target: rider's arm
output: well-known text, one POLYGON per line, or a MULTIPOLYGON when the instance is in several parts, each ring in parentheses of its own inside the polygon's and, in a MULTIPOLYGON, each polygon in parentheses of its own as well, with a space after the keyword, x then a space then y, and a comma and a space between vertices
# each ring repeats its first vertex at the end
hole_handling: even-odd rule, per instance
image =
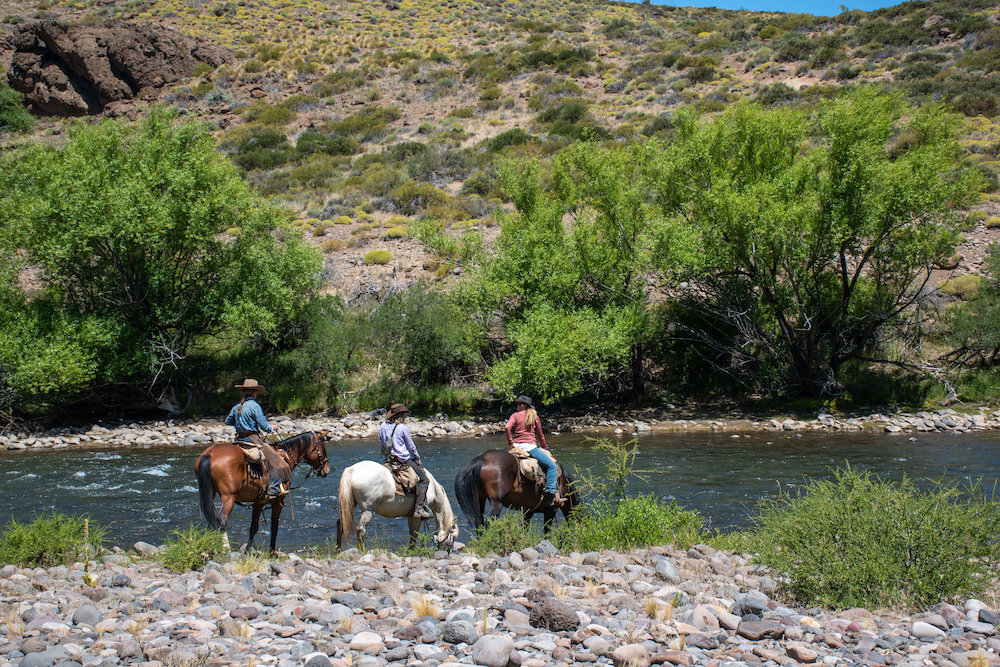
POLYGON ((402 435, 405 445, 411 456, 416 462, 422 465, 419 454, 416 448, 409 429, 404 424, 401 429, 402 435))
POLYGON ((275 429, 268 423, 259 404, 255 404, 254 416, 257 425, 259 429, 267 433, 274 433, 275 429))
POLYGON ((516 413, 511 415, 505 427, 505 430, 509 446, 511 449, 514 445, 512 430, 515 425, 515 419, 516 413))
POLYGON ((549 449, 543 432, 540 423, 540 419, 535 421, 534 428, 536 439, 540 442, 543 449, 547 450, 549 449))
POLYGON ((231 426, 236 426, 236 408, 234 407, 227 416, 225 420, 225 424, 231 426))

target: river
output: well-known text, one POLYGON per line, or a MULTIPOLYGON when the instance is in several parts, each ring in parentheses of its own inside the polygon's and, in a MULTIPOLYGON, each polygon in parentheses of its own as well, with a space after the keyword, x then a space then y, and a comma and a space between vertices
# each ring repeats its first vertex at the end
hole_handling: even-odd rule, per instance
MULTIPOLYGON (((844 463, 894 479, 961 481, 982 480, 990 488, 1000 477, 1000 431, 971 434, 938 433, 909 435, 757 432, 744 434, 682 433, 656 434, 640 437, 634 467, 639 472, 630 482, 629 493, 651 493, 703 514, 708 528, 727 531, 751 526, 759 498, 774 497, 779 489, 792 490, 809 478, 825 478, 844 463)), ((202 448, 148 447, 144 448, 84 448, 0 452, 5 491, 0 499, 0 527, 50 512, 87 515, 108 528, 109 543, 127 548, 139 539, 159 545, 177 529, 201 523, 193 467, 202 448)), ((321 545, 335 538, 337 486, 341 469, 363 458, 374 458, 375 440, 346 440, 327 444, 332 473, 325 480, 314 476, 292 494, 291 508, 283 512, 278 545, 285 550, 321 545)), ((452 484, 457 470, 482 450, 506 446, 503 435, 478 438, 436 439, 416 442, 427 467, 448 491, 454 509, 459 512, 452 484)), ((601 455, 584 436, 563 434, 548 437, 553 451, 572 473, 598 475, 604 469, 601 455)), ((406 535, 406 521, 377 518, 370 527, 370 544, 400 543, 406 535)), ((234 545, 245 539, 251 510, 237 507, 229 520, 234 545)), ((267 546, 269 524, 264 524, 257 538, 257 546, 267 546)), ((469 540, 469 524, 462 516, 460 542, 469 540)), ((292 484, 302 482, 306 468, 297 468, 292 484)))

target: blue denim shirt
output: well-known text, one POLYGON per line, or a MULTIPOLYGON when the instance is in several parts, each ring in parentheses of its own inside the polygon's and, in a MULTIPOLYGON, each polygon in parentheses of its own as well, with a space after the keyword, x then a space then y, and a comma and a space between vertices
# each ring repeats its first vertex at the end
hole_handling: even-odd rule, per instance
POLYGON ((269 425, 258 402, 252 397, 247 397, 242 403, 242 409, 240 412, 240 404, 235 405, 227 417, 225 423, 236 428, 237 433, 248 432, 257 432, 258 429, 268 433, 273 433, 274 429, 269 425))

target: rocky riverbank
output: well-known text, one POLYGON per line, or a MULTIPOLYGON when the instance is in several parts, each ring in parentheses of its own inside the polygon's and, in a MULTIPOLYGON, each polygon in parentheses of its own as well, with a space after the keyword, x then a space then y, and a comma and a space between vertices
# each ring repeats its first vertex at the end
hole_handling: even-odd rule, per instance
MULTIPOLYGON (((542 417, 543 427, 549 433, 586 433, 595 435, 629 437, 657 432, 698 431, 733 432, 733 437, 756 431, 821 431, 840 432, 863 431, 905 434, 924 432, 950 432, 959 433, 1000 429, 1000 410, 992 411, 982 408, 973 415, 949 409, 911 413, 887 413, 875 412, 850 416, 819 413, 815 418, 774 417, 767 419, 673 419, 672 408, 668 408, 621 412, 557 413, 542 417)), ((0 434, 0 449, 59 448, 78 446, 135 446, 158 445, 191 446, 231 440, 233 430, 218 419, 201 419, 96 424, 0 434)), ((302 418, 279 416, 269 419, 280 432, 289 435, 304 431, 328 431, 332 440, 375 437, 385 411, 375 411, 339 418, 318 415, 302 418)), ((503 432, 505 422, 484 418, 453 420, 444 414, 427 419, 409 419, 408 424, 415 438, 474 437, 503 432)))
POLYGON ((977 600, 937 605, 909 616, 855 609, 834 611, 794 608, 775 599, 775 575, 741 557, 699 545, 684 552, 665 546, 629 553, 560 553, 544 541, 536 547, 501 557, 438 552, 433 559, 346 551, 337 559, 238 560, 183 574, 171 574, 154 561, 155 549, 140 542, 133 554, 110 554, 88 564, 32 570, 9 565, 0 569, 0 601, 6 620, 0 631, 0 667, 139 665, 143 667, 255 665, 326 667, 443 667, 454 664, 490 667, 566 667, 583 664, 646 667, 651 664, 733 667, 893 665, 903 667, 987 667, 1000 663, 996 610, 977 600))

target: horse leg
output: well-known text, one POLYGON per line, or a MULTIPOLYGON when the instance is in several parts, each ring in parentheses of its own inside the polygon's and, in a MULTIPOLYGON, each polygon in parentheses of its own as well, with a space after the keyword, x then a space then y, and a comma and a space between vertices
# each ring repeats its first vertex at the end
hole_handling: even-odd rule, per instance
POLYGON ((369 510, 363 510, 359 518, 357 530, 357 539, 358 547, 363 550, 364 548, 364 536, 366 533, 368 523, 373 519, 373 513, 369 510))
POLYGON ((411 548, 416 546, 418 533, 422 523, 422 519, 414 517, 407 517, 409 532, 409 545, 411 548))
POLYGON ((556 515, 556 509, 558 509, 554 507, 544 509, 543 514, 544 519, 543 526, 543 535, 548 535, 552 527, 553 522, 556 515))
POLYGON ((497 519, 500 515, 503 507, 501 500, 493 498, 490 498, 490 505, 489 520, 497 519))
POLYGON ((338 550, 342 549, 343 530, 343 526, 341 522, 340 518, 338 518, 336 524, 337 546, 338 550))
POLYGON ((235 504, 235 495, 229 494, 220 494, 221 500, 219 515, 219 529, 222 533, 225 548, 228 553, 230 548, 227 531, 228 519, 231 512, 235 504))
POLYGON ((276 546, 280 516, 283 509, 285 496, 282 496, 271 502, 271 535, 270 548, 272 554, 277 554, 276 546))
POLYGON ((248 540, 244 551, 249 554, 252 550, 254 540, 259 528, 259 520, 264 506, 259 504, 254 504, 252 510, 252 518, 249 531, 248 540))

